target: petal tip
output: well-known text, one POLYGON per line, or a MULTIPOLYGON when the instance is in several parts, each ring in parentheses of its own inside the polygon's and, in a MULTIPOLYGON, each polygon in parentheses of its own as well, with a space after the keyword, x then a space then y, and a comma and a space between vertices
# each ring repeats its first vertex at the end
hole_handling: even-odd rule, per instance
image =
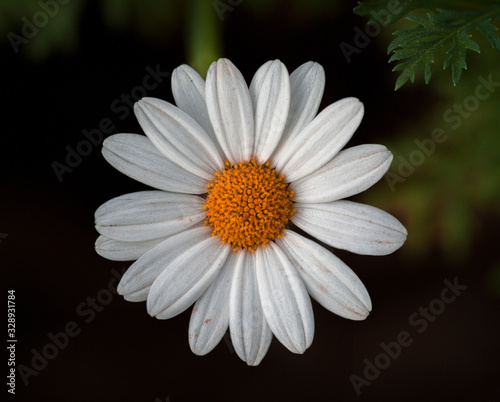
POLYGON ((364 105, 362 101, 355 97, 348 97, 344 98, 337 102, 342 102, 346 105, 345 106, 351 109, 352 109, 354 115, 360 114, 360 112, 362 116, 364 113, 364 105))

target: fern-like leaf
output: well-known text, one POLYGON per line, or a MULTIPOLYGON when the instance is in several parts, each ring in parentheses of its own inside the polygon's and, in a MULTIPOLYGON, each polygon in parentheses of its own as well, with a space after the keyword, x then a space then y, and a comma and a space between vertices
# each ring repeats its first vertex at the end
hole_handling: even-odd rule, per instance
POLYGON ((497 27, 490 22, 492 17, 500 15, 500 8, 496 7, 485 12, 473 11, 459 11, 438 9, 435 14, 428 13, 427 17, 411 16, 406 18, 417 24, 417 28, 395 31, 396 37, 389 46, 388 52, 394 51, 389 61, 400 61, 392 71, 402 71, 396 82, 395 89, 397 90, 409 80, 413 82, 417 71, 423 67, 425 82, 429 82, 431 75, 431 65, 434 61, 437 52, 447 47, 446 58, 443 64, 443 68, 451 67, 453 84, 455 85, 459 82, 463 69, 467 69, 466 58, 466 50, 480 51, 479 45, 473 40, 468 32, 478 30, 490 43, 495 48, 500 49, 500 38, 496 33, 497 27))

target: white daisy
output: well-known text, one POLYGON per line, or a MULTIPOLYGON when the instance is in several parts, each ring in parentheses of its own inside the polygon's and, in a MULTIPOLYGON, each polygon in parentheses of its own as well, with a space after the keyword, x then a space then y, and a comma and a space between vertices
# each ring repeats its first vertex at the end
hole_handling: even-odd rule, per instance
POLYGON ((147 301, 148 313, 160 319, 173 318, 194 304, 189 325, 189 344, 194 354, 205 355, 216 346, 229 328, 233 345, 239 357, 250 365, 258 365, 266 354, 273 335, 293 353, 303 353, 313 341, 314 321, 310 296, 333 313, 352 320, 364 320, 372 309, 367 290, 354 272, 324 247, 288 228, 291 223, 326 244, 360 254, 385 255, 397 250, 406 241, 407 231, 397 219, 377 208, 341 199, 362 192, 378 181, 389 168, 393 155, 382 145, 361 145, 341 151, 360 123, 363 115, 363 104, 355 98, 342 99, 316 115, 323 93, 325 78, 323 69, 318 63, 306 62, 290 75, 280 60, 269 61, 258 70, 249 87, 237 68, 228 59, 221 59, 211 65, 205 82, 192 68, 184 64, 173 71, 172 86, 176 106, 154 98, 145 98, 135 104, 134 111, 147 137, 133 134, 115 134, 104 141, 103 153, 108 162, 124 174, 157 189, 119 196, 103 204, 95 213, 96 227, 101 236, 96 241, 96 251, 104 257, 113 260, 137 260, 123 276, 117 290, 129 301, 147 301))

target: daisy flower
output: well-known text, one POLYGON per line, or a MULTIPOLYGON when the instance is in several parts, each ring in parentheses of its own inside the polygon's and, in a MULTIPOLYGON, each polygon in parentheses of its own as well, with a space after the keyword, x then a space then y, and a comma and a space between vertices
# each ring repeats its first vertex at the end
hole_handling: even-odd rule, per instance
POLYGON ((189 345, 195 354, 204 355, 216 346, 228 329, 237 355, 249 365, 258 365, 266 354, 273 335, 293 353, 302 353, 313 343, 314 319, 310 296, 332 313, 351 320, 364 320, 372 309, 367 290, 355 273, 325 247, 293 230, 292 224, 327 245, 360 254, 385 255, 397 250, 406 241, 407 231, 397 219, 377 208, 342 199, 363 191, 378 181, 389 168, 393 155, 382 145, 362 145, 342 150, 361 122, 364 107, 357 98, 345 98, 330 105, 316 116, 326 82, 323 68, 315 62, 306 62, 289 75, 286 68, 279 60, 269 61, 259 68, 248 87, 240 71, 226 58, 210 65, 205 82, 190 66, 182 65, 172 72, 172 89, 176 105, 155 98, 144 98, 134 105, 135 114, 146 135, 117 134, 105 139, 102 152, 107 161, 121 172, 156 189, 123 195, 105 203, 95 212, 95 224, 100 236, 96 242, 96 250, 103 257, 116 261, 136 260, 122 277, 117 290, 128 301, 147 301, 147 313, 159 319, 170 319, 193 305, 188 332, 189 345))

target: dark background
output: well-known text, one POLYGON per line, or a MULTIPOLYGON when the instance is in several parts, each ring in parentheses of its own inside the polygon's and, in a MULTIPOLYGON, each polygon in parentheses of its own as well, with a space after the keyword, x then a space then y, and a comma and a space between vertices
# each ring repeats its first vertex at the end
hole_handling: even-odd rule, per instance
MULTIPOLYGON (((34 354, 44 351, 54 334, 64 345, 50 360, 38 362, 36 375, 28 375, 26 386, 18 371, 15 396, 7 395, 11 400, 94 401, 256 401, 446 400, 491 401, 498 395, 499 324, 498 319, 499 298, 485 284, 485 269, 498 260, 498 216, 479 216, 479 230, 475 233, 470 256, 459 264, 450 261, 434 248, 422 254, 407 254, 403 249, 387 257, 360 256, 340 251, 335 253, 360 276, 370 293, 374 308, 366 322, 352 322, 333 315, 314 302, 316 330, 314 342, 304 355, 291 354, 275 339, 259 367, 248 367, 233 353, 227 336, 208 356, 193 356, 186 341, 190 311, 165 322, 149 317, 144 303, 130 303, 105 289, 116 287, 113 272, 121 273, 130 263, 108 261, 95 254, 94 243, 98 235, 93 226, 93 214, 97 207, 112 197, 147 188, 121 174, 105 162, 98 144, 59 180, 53 170, 53 161, 64 163, 69 147, 75 149, 84 138, 82 131, 96 129, 103 119, 110 118, 115 128, 109 133, 142 132, 132 113, 122 120, 110 104, 142 83, 147 65, 168 73, 186 60, 182 13, 167 39, 150 40, 136 34, 133 28, 117 31, 110 30, 104 23, 96 3, 86 5, 78 28, 79 40, 77 48, 65 54, 55 52, 40 61, 14 52, 8 41, 2 42, 0 87, 3 125, 1 148, 2 177, 0 258, 6 289, 16 289, 16 364, 32 368, 34 354), (382 351, 380 344, 393 342, 405 330, 414 340, 357 395, 349 379, 352 374, 362 377, 367 358, 372 363, 382 351), (421 325, 411 325, 410 316, 440 297, 446 281, 455 280, 468 288, 420 333, 421 325), (68 323, 79 334, 69 337, 61 335, 68 323)), ((365 118, 350 144, 379 143, 399 135, 405 125, 423 118, 438 100, 425 85, 409 85, 394 93, 395 76, 388 64, 383 44, 374 40, 348 64, 338 44, 353 41, 355 25, 364 29, 367 20, 353 15, 353 1, 322 15, 299 15, 283 1, 279 6, 261 15, 249 11, 243 4, 227 15, 222 24, 224 55, 232 60, 249 82, 256 69, 268 60, 279 58, 292 71, 306 61, 315 60, 325 67, 327 82, 321 109, 344 96, 356 96, 365 103, 365 118)), ((171 100, 170 77, 147 95, 171 100)), ((405 224, 408 212, 390 210, 405 224)), ((398 197, 382 182, 377 184, 390 197, 398 197)))

